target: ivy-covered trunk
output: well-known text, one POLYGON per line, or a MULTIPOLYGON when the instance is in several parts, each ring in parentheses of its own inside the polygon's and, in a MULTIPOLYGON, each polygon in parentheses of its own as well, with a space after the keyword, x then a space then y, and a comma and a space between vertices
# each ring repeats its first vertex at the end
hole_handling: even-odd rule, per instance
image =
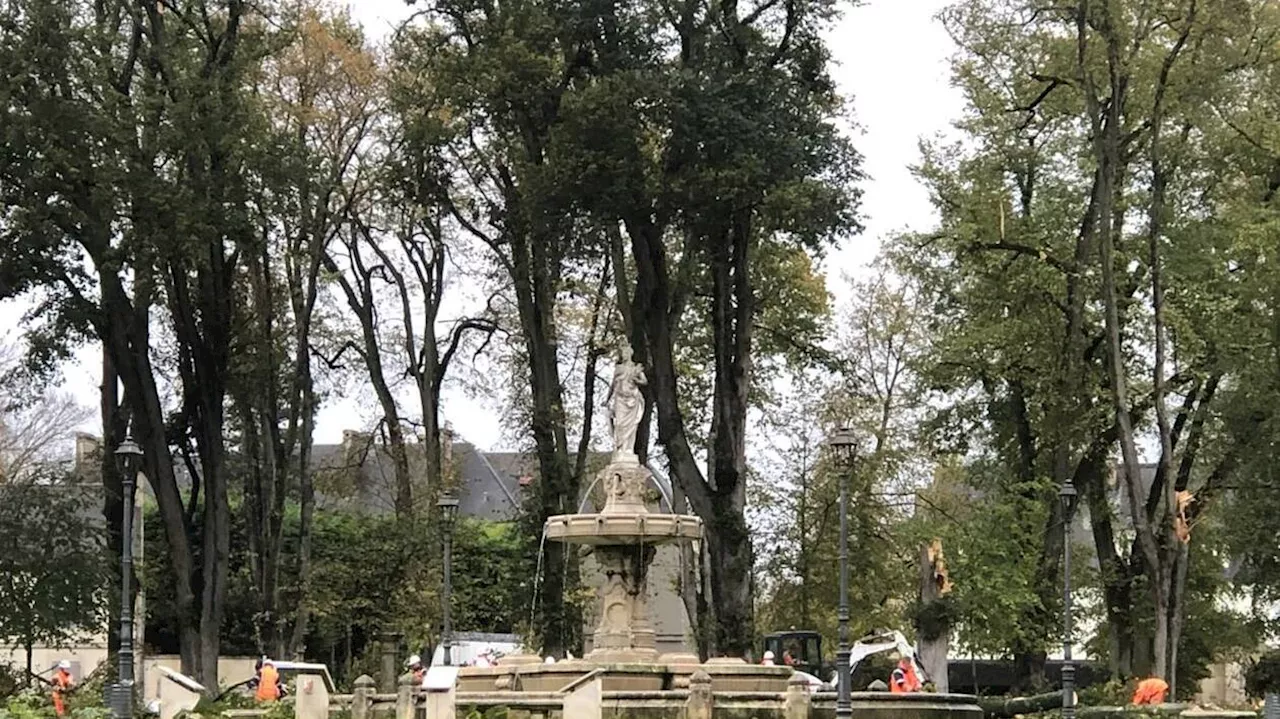
POLYGON ((919 581, 919 604, 916 617, 916 626, 919 648, 920 662, 929 680, 934 684, 934 691, 945 693, 949 691, 948 659, 952 621, 949 613, 950 605, 947 596, 952 588, 943 557, 941 541, 936 539, 921 545, 918 559, 919 581))

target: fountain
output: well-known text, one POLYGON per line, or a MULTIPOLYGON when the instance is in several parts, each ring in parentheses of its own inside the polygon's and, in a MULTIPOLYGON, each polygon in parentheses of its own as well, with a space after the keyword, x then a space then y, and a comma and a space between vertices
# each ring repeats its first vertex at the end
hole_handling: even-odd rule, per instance
POLYGON ((605 504, 598 514, 559 515, 547 519, 545 534, 551 541, 592 545, 605 580, 600 593, 599 623, 593 634, 593 649, 584 659, 591 662, 622 663, 654 662, 658 659, 652 626, 647 613, 647 577, 658 543, 699 540, 702 533, 701 519, 693 516, 649 513, 644 500, 646 486, 651 480, 651 473, 634 452, 636 432, 644 410, 644 400, 639 388, 644 382, 643 371, 631 361, 628 347, 615 367, 611 388, 614 449, 610 463, 600 471, 597 481, 606 488, 605 504))
MULTIPOLYGON (((646 381, 642 369, 631 361, 630 348, 623 346, 610 390, 613 449, 609 464, 598 473, 596 482, 605 488, 605 502, 598 513, 557 515, 545 521, 543 540, 590 546, 605 580, 598 591, 599 611, 591 649, 583 658, 547 664, 534 654, 502 657, 496 666, 462 668, 457 675, 458 704, 482 713, 485 707, 524 707, 538 715, 540 707, 589 679, 598 679, 609 717, 682 717, 702 695, 716 717, 809 717, 809 688, 789 667, 747 664, 742 658, 713 658, 702 664, 693 653, 659 654, 647 608, 648 573, 658 545, 700 540, 703 522, 696 516, 656 513, 647 508, 644 494, 653 475, 634 453, 636 434, 645 406, 640 387, 646 381)), ((982 714, 971 698, 954 695, 900 695, 859 695, 859 709, 876 719, 972 719, 982 714)), ((828 716, 834 709, 833 694, 812 696, 812 716, 828 716)))

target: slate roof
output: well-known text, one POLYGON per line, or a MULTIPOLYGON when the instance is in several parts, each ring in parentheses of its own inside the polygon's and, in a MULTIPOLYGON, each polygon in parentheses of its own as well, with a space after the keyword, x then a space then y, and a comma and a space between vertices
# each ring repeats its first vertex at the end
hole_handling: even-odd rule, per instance
MULTIPOLYGON (((341 443, 315 444, 311 450, 318 507, 388 515, 394 511, 395 487, 394 463, 389 449, 367 434, 348 431, 341 443)), ((469 442, 455 440, 446 454, 446 465, 456 472, 460 515, 490 521, 509 521, 518 515, 524 495, 535 482, 539 472, 536 456, 526 452, 482 452, 469 442)), ((94 474, 100 446, 96 437, 83 434, 77 436, 77 470, 94 474)), ((583 502, 571 510, 594 511, 585 497, 593 490, 594 474, 610 460, 609 452, 592 452, 588 457, 587 478, 582 488, 583 502)), ((651 463, 658 503, 662 511, 670 511, 672 488, 669 478, 651 463)), ((421 477, 425 474, 423 444, 409 441, 406 446, 411 477, 421 477)), ((189 487, 190 481, 186 467, 180 463, 175 469, 181 487, 189 487)), ((151 495, 149 483, 143 482, 139 489, 151 495)), ((237 460, 234 454, 228 458, 233 465, 237 460)))
MULTIPOLYGON (((316 469, 317 502, 321 507, 388 514, 394 510, 395 472, 391 453, 385 445, 372 443, 362 436, 352 435, 344 444, 318 444, 313 447, 313 465, 316 469)), ((521 503, 521 490, 516 478, 495 470, 489 456, 466 442, 454 442, 445 463, 456 471, 459 491, 459 513, 464 516, 493 521, 506 521, 516 517, 521 503)), ((406 446, 411 476, 423 477, 425 460, 422 444, 410 443, 406 446)))

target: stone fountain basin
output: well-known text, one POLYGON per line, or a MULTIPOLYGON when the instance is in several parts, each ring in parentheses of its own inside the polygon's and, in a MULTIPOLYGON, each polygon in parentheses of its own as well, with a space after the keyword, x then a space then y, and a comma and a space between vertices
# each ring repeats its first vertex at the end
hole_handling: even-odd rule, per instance
POLYGON ((699 540, 702 536, 702 521, 696 516, 634 512, 629 513, 579 514, 551 516, 545 526, 547 538, 556 541, 578 544, 603 545, 652 544, 686 540, 699 540))
POLYGON ((603 691, 661 691, 689 688, 690 676, 700 669, 710 674, 713 691, 759 692, 764 691, 785 692, 793 672, 789 667, 750 665, 738 660, 715 660, 700 665, 694 656, 687 662, 663 658, 651 662, 597 662, 581 659, 548 664, 510 665, 482 668, 468 667, 460 670, 457 685, 460 692, 557 692, 592 670, 600 669, 603 691))

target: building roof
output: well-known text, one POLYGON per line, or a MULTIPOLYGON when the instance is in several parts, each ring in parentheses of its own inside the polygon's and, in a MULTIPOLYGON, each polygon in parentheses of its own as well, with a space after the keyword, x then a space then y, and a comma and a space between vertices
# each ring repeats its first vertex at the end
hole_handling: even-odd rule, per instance
MULTIPOLYGON (((394 461, 388 446, 370 441, 367 435, 351 433, 342 444, 317 444, 312 448, 313 465, 316 469, 317 505, 324 507, 388 514, 394 510, 395 488, 394 461)), ((520 487, 516 480, 495 468, 488 455, 466 442, 453 442, 444 456, 445 465, 456 473, 460 515, 494 521, 506 521, 515 517, 521 505, 520 487)), ((406 443, 406 452, 411 476, 423 477, 425 457, 421 443, 406 443)))
MULTIPOLYGON (((394 511, 396 489, 394 461, 388 447, 367 433, 347 431, 341 443, 314 444, 311 451, 318 507, 387 515, 394 511)), ((446 449, 444 461, 455 477, 461 515, 491 521, 510 521, 518 515, 526 492, 536 483, 539 471, 536 455, 525 452, 485 452, 466 441, 453 441, 446 449)), ((99 439, 78 433, 75 462, 78 470, 95 474, 99 455, 99 439)), ((593 511, 587 495, 595 494, 595 473, 610 460, 609 452, 593 452, 589 454, 581 505, 572 511, 593 511)), ((650 462, 657 505, 670 512, 672 497, 671 480, 650 462)), ((420 477, 425 475, 423 444, 408 441, 406 451, 411 477, 420 477)), ((180 464, 175 468, 180 486, 189 487, 190 480, 185 467, 180 464)), ((150 485, 144 482, 140 489, 150 495, 150 485)), ((237 462, 236 454, 231 454, 228 461, 237 462)))

